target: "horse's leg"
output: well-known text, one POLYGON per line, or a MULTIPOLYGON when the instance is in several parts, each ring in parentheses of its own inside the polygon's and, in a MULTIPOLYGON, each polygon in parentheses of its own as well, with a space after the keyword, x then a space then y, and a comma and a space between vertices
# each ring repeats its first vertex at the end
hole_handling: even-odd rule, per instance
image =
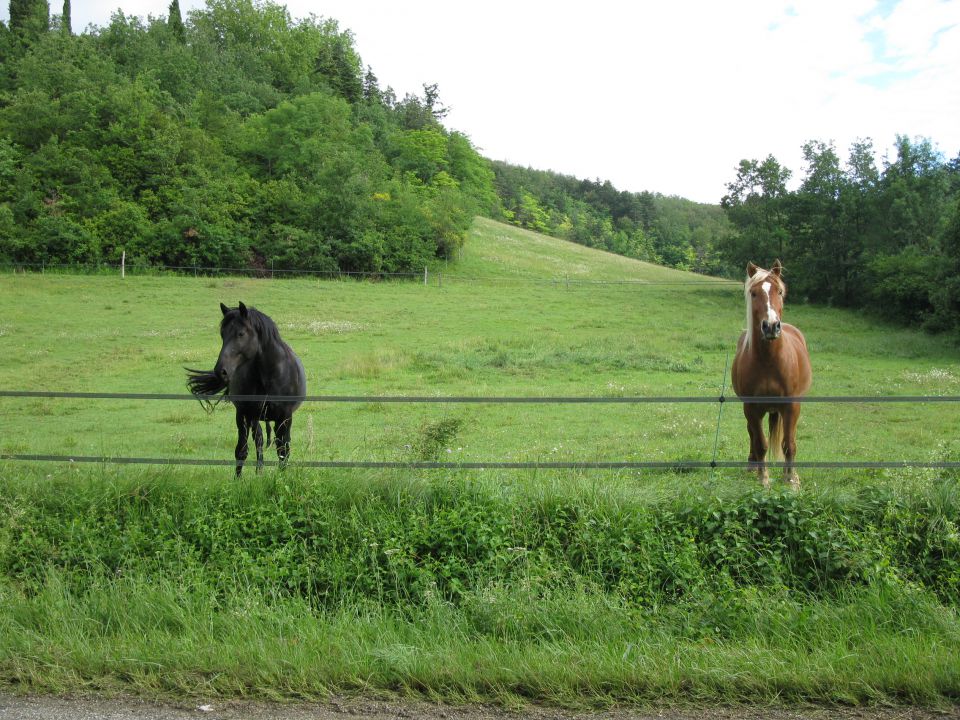
POLYGON ((290 445, 292 418, 292 415, 275 424, 274 428, 276 445, 280 468, 282 469, 286 467, 290 453, 290 445))
POLYGON ((784 481, 790 484, 793 489, 799 489, 799 477, 794 466, 794 461, 796 453, 796 431, 801 407, 800 403, 793 403, 784 407, 782 412, 783 432, 783 451, 785 460, 784 481))
POLYGON ((238 479, 241 476, 243 465, 248 453, 248 444, 249 426, 245 418, 239 410, 236 412, 236 422, 238 433, 238 441, 235 450, 236 467, 235 474, 238 479))
POLYGON ((750 453, 748 459, 751 468, 756 470, 758 478, 764 487, 769 487, 769 477, 765 462, 765 458, 767 450, 767 443, 762 424, 764 412, 754 404, 744 403, 743 408, 747 423, 747 427, 750 440, 750 453))
POLYGON ((262 428, 259 421, 255 421, 253 427, 253 431, 257 460, 257 472, 258 474, 262 472, 264 461, 264 437, 262 428))

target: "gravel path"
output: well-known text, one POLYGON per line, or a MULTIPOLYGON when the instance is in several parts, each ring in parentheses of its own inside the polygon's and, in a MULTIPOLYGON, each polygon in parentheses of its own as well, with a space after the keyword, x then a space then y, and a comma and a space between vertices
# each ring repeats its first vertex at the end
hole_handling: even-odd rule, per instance
POLYGON ((20 696, 0 694, 0 720, 344 720, 351 717, 378 720, 418 719, 427 720, 758 720, 931 720, 960 719, 960 705, 944 710, 909 708, 799 708, 759 707, 616 710, 596 713, 567 711, 533 706, 518 712, 491 706, 450 706, 416 702, 388 702, 369 700, 336 700, 320 703, 293 703, 287 704, 229 701, 163 704, 131 698, 113 698, 107 699, 20 696))

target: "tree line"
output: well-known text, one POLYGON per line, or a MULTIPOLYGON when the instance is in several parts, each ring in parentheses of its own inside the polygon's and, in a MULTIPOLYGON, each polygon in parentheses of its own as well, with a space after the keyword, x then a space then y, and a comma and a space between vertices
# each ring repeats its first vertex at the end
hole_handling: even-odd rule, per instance
POLYGON ((721 203, 736 230, 717 246, 727 265, 741 269, 748 260, 767 261, 779 256, 788 269, 791 294, 814 302, 869 310, 896 321, 938 331, 960 329, 960 157, 947 161, 928 139, 897 136, 893 154, 878 168, 872 141, 863 139, 852 144, 845 163, 832 143, 814 140, 802 146, 806 173, 795 190, 786 189, 792 173, 771 155, 763 160, 743 160, 721 203))
POLYGON ((496 189, 503 207, 504 219, 518 226, 641 260, 706 274, 723 274, 724 266, 717 248, 733 229, 720 207, 647 191, 635 192, 617 190, 610 181, 582 179, 558 173, 521 167, 502 162, 493 162, 496 189))
POLYGON ((229 267, 254 266, 388 272, 421 268, 438 257, 449 256, 462 243, 474 214, 497 212, 492 170, 465 135, 444 128, 436 86, 424 86, 424 95, 398 99, 390 88, 381 88, 371 68, 364 68, 351 36, 330 19, 292 19, 284 6, 247 0, 212 0, 184 21, 175 0, 167 17, 143 20, 117 12, 106 27, 71 32, 68 0, 61 15, 50 18, 46 0, 10 0, 10 23, 0 28, 0 260, 24 262, 116 262, 124 250, 130 263, 229 267))
POLYGON ((505 218, 516 225, 624 255, 677 268, 739 279, 748 261, 768 264, 778 257, 787 266, 793 297, 822 304, 866 309, 885 318, 937 332, 960 330, 960 157, 947 161, 928 138, 896 137, 893 156, 884 159, 879 168, 872 140, 859 140, 851 146, 845 163, 832 143, 811 140, 802 147, 806 173, 795 190, 787 189, 793 174, 773 157, 741 161, 718 207, 648 192, 619 191, 608 181, 594 181, 494 162, 495 181, 505 218))

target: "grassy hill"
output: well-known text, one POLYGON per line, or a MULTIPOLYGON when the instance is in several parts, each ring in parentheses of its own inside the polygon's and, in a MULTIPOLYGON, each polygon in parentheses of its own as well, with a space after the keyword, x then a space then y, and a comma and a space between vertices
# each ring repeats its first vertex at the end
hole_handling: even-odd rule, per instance
MULTIPOLYGON (((960 697, 958 601, 960 581, 960 492, 956 472, 931 470, 805 471, 801 493, 761 492, 745 472, 422 471, 302 470, 296 460, 484 461, 709 460, 743 460, 747 433, 738 404, 726 407, 717 433, 717 404, 561 405, 328 403, 305 405, 294 418, 292 469, 233 480, 231 469, 0 463, 0 683, 39 691, 122 690, 150 694, 295 697, 386 691, 448 700, 547 701, 566 705, 667 702, 904 702, 941 705, 960 697)), ((478 219, 459 263, 433 268, 429 283, 287 279, 0 275, 0 389, 183 393, 185 367, 212 368, 219 348, 219 302, 253 304, 272 316, 305 363, 310 394, 709 396, 718 395, 744 316, 739 285, 664 269, 478 219)), ((0 398, 0 453, 230 459, 235 439, 232 410, 224 406, 208 416, 195 401, 94 401, 0 398)), ((955 348, 936 338, 788 298, 785 318, 803 328, 811 345, 817 395, 957 394, 960 372, 955 348)), ((960 413, 953 404, 806 405, 798 439, 801 460, 957 460, 960 413)))

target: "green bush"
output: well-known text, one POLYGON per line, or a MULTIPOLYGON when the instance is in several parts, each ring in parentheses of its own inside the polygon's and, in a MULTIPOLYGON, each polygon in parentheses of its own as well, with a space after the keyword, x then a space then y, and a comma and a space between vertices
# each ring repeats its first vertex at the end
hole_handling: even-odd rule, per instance
MULTIPOLYGON (((0 543, 0 573, 23 586, 39 585, 53 569, 79 590, 99 579, 130 575, 171 579, 190 569, 226 594, 239 583, 267 595, 300 597, 323 607, 333 607, 361 595, 389 605, 424 604, 434 595, 455 603, 492 585, 527 583, 543 589, 585 587, 616 594, 635 607, 702 601, 704 597, 730 598, 746 588, 805 596, 827 596, 876 583, 923 587, 950 604, 960 602, 960 504, 955 480, 919 493, 872 489, 844 498, 789 493, 753 492, 734 497, 686 496, 651 504, 616 506, 581 498, 514 497, 510 501, 438 481, 415 493, 402 486, 344 494, 331 483, 285 477, 254 482, 244 490, 224 491, 154 483, 78 487, 62 484, 7 489, 0 543)), ((425 442, 450 427, 425 428, 425 442)))

